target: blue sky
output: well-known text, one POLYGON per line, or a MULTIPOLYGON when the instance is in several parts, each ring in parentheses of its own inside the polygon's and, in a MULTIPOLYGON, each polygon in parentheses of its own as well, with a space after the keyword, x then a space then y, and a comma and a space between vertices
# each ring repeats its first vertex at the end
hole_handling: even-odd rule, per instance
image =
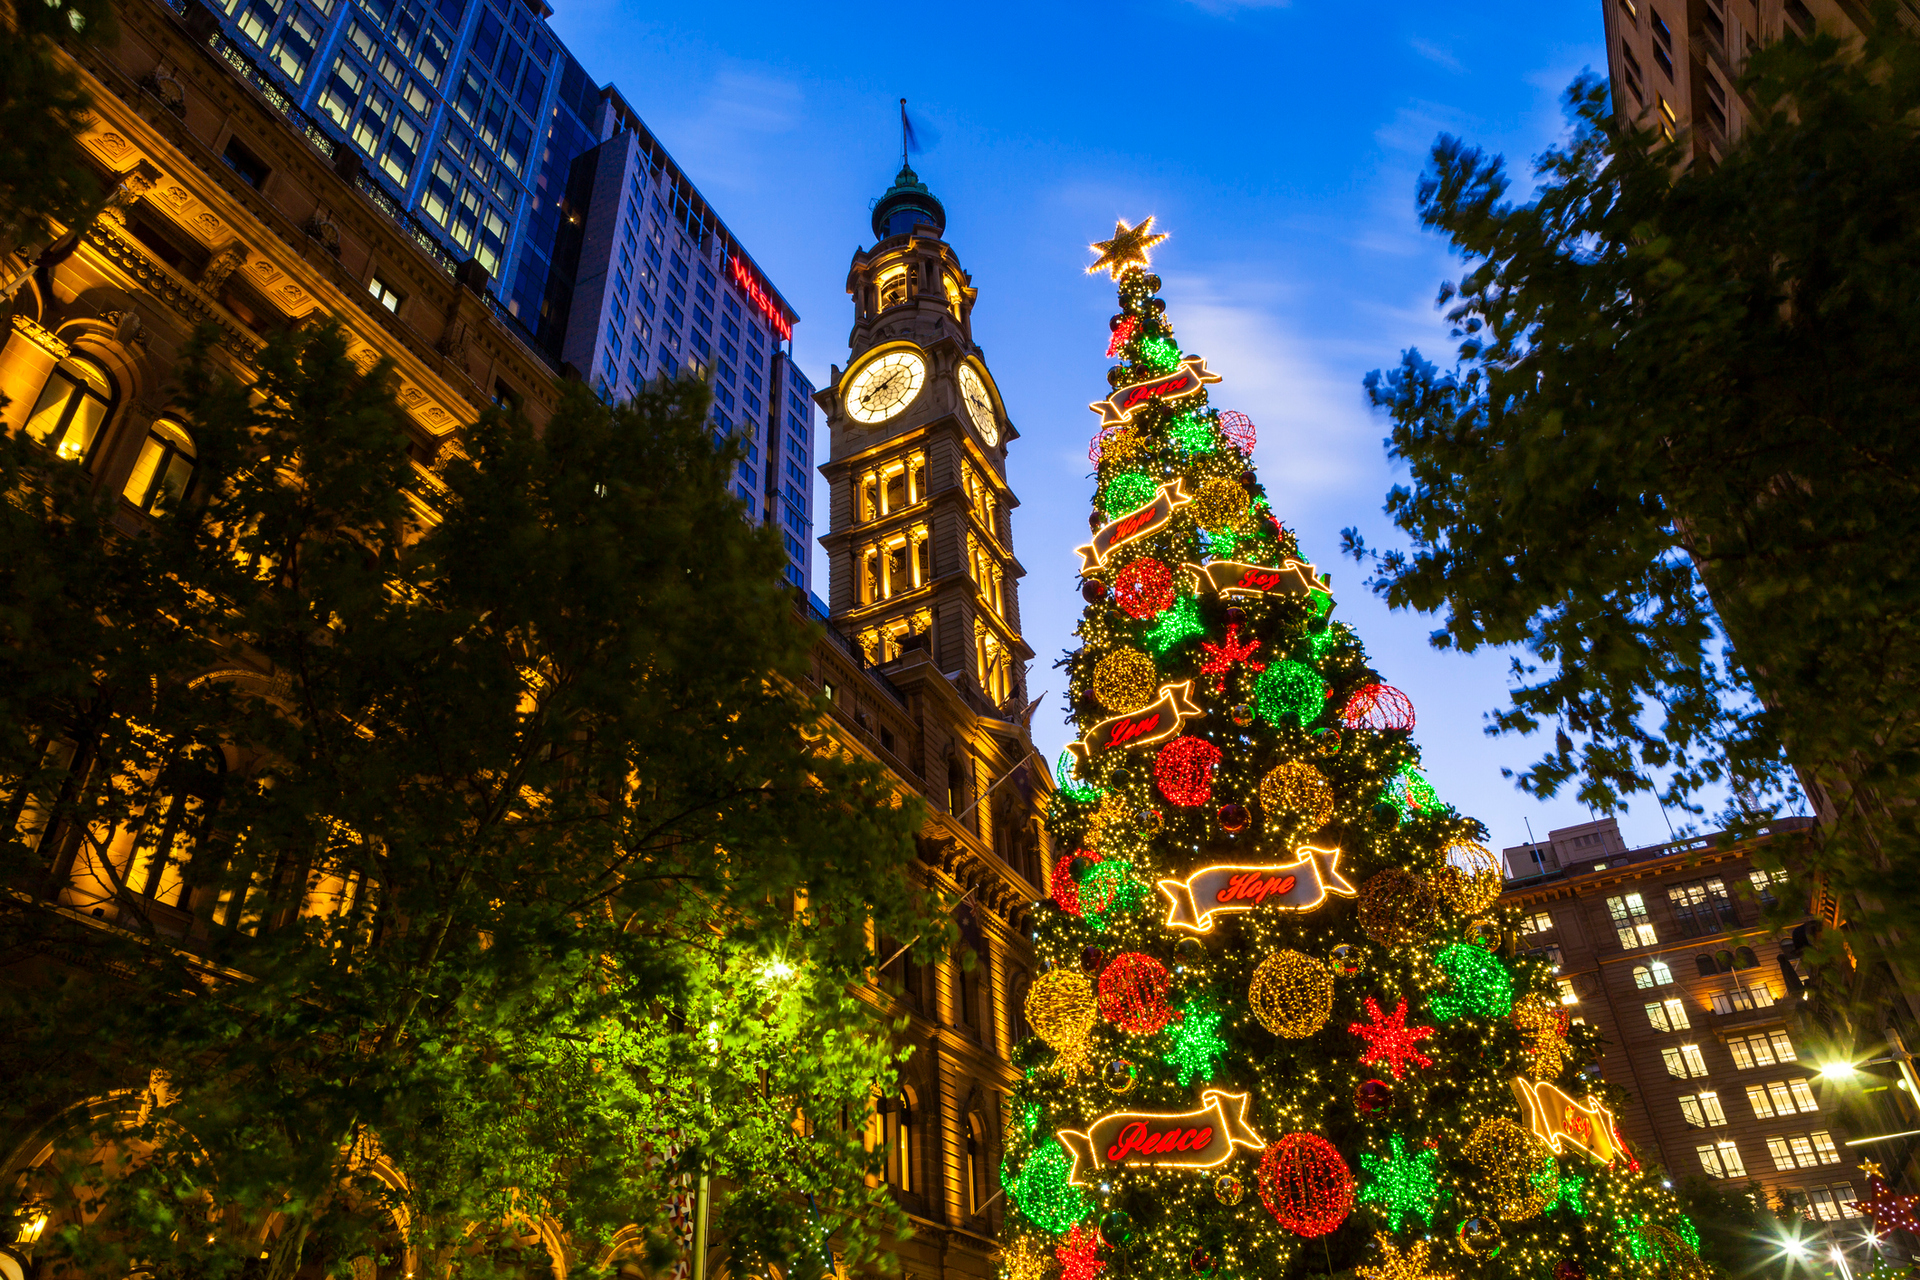
MULTIPOLYGON (((1485 822, 1500 846, 1590 817, 1570 797, 1544 804, 1517 792, 1500 768, 1525 766, 1540 743, 1484 736, 1484 713, 1506 703, 1508 653, 1435 653, 1425 641, 1434 620, 1387 610, 1361 588, 1360 566, 1337 558, 1339 529, 1356 524, 1375 546, 1400 542, 1380 510, 1396 474, 1381 448, 1387 425, 1365 405, 1360 378, 1411 345, 1438 359, 1450 353, 1433 297, 1458 264, 1415 222, 1413 189, 1435 134, 1448 130, 1524 164, 1563 130, 1559 95, 1584 67, 1604 68, 1600 1, 1483 0, 1476 5, 1186 2, 916 6, 809 4, 642 5, 632 0, 558 0, 553 23, 594 78, 616 83, 801 313, 795 353, 816 383, 844 356, 851 311, 843 286, 851 252, 870 240, 866 210, 898 169, 897 99, 939 135, 914 166, 949 209, 948 236, 980 291, 974 330, 1021 434, 1010 452, 1025 634, 1037 653, 1028 688, 1053 691, 1034 724, 1050 760, 1065 740, 1057 659, 1081 610, 1070 549, 1084 538, 1091 494, 1088 402, 1104 394, 1111 285, 1084 274, 1090 241, 1150 212, 1172 237, 1154 256, 1179 341, 1224 376, 1212 403, 1249 413, 1260 431, 1256 462, 1278 513, 1333 582, 1341 616, 1358 629, 1383 676, 1415 700, 1426 770, 1445 799, 1485 822)), ((1669 839, 1660 808, 1648 799, 1620 819, 1630 845, 1669 839)))

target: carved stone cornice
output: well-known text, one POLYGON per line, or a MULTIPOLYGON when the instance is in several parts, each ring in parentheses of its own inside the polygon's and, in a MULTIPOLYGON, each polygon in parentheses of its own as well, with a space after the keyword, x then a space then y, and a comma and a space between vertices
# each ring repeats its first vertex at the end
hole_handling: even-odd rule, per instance
POLYGON ((13 330, 56 361, 65 360, 70 353, 70 346, 42 324, 24 314, 16 313, 12 319, 13 330))

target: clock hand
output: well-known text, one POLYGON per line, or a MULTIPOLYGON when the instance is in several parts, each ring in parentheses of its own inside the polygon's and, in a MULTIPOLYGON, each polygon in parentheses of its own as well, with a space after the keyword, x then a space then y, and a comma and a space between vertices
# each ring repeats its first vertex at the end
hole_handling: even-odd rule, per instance
POLYGON ((902 372, 896 370, 871 388, 867 394, 862 397, 863 408, 871 405, 876 397, 892 389, 894 385, 904 376, 902 372))

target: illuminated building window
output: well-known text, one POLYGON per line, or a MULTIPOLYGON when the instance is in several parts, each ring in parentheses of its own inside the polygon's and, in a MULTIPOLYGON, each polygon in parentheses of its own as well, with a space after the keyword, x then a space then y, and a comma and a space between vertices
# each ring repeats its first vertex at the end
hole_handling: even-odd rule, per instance
POLYGON ((1695 1148, 1704 1171, 1714 1178, 1734 1178, 1746 1176, 1746 1171, 1735 1142, 1724 1140, 1710 1144, 1702 1144, 1695 1148))
POLYGON ((1728 1122, 1715 1091, 1703 1091, 1697 1094, 1681 1096, 1678 1100, 1684 1118, 1688 1124, 1694 1127, 1722 1127, 1728 1122))
POLYGON ((883 272, 877 283, 878 299, 878 309, 883 310, 908 301, 908 280, 907 271, 904 266, 895 266, 883 272))
POLYGON ((1762 1085, 1750 1085, 1745 1088, 1756 1118, 1765 1119, 1818 1110, 1818 1104, 1807 1081, 1803 1077, 1787 1081, 1777 1081, 1762 1085))
POLYGON ((167 419, 159 419, 152 424, 134 468, 123 489, 123 496, 143 512, 162 516, 177 507, 190 493, 194 476, 196 457, 192 439, 181 426, 167 419))
POLYGON ((1663 95, 1655 94, 1658 110, 1656 124, 1665 140, 1673 141, 1676 134, 1677 118, 1674 111, 1663 95))
POLYGON ((1559 978, 1557 983, 1561 1004, 1566 1005, 1574 1005, 1580 1002, 1572 980, 1567 978, 1559 978))
POLYGON ((173 907, 186 908, 188 888, 183 876, 185 866, 208 832, 224 786, 226 767, 223 753, 198 746, 182 752, 167 767, 160 778, 158 790, 164 796, 159 821, 141 833, 126 881, 128 889, 141 897, 173 907))
POLYGON ((1672 46, 1672 37, 1671 30, 1656 10, 1650 8, 1649 16, 1654 42, 1653 52, 1655 61, 1671 82, 1673 76, 1674 68, 1671 56, 1672 46))
POLYGON ((1621 948, 1626 949, 1654 945, 1658 940, 1641 894, 1636 892, 1608 898, 1607 905, 1621 948))
POLYGON ((1712 1007, 1716 1013, 1744 1012, 1771 1007, 1776 1002, 1770 987, 1763 984, 1754 985, 1736 987, 1728 991, 1714 994, 1711 998, 1712 1007))
POLYGON ((1715 876, 1669 887, 1668 898, 1680 936, 1689 937, 1720 932, 1737 925, 1737 918, 1722 877, 1715 876))
POLYGON ((1661 1049, 1663 1060, 1670 1076, 1682 1079, 1705 1076, 1708 1072, 1698 1045, 1683 1045, 1661 1049))
POLYGON ((368 292, 380 305, 391 313, 396 313, 405 296, 390 284, 377 272, 369 279, 368 292))
POLYGON ((1729 1038, 1728 1047, 1738 1069, 1773 1066, 1777 1062, 1790 1062, 1798 1059, 1789 1036, 1784 1030, 1729 1038))
POLYGON ((1648 965, 1635 966, 1632 971, 1637 988, 1645 989, 1658 985, 1671 985, 1674 981, 1670 968, 1664 961, 1654 960, 1648 965))
POLYGON ((1689 1029, 1690 1025, 1683 1001, 1676 997, 1660 1002, 1650 1002, 1645 1005, 1645 1011, 1650 1023, 1655 1030, 1662 1032, 1689 1029))
POLYGON ((1753 869, 1749 871, 1750 880, 1761 903, 1770 905, 1775 902, 1774 888, 1787 884, 1789 877, 1784 869, 1769 872, 1761 869, 1753 869))
POLYGON ((1812 1217, 1828 1222, 1863 1216, 1856 1204, 1855 1192, 1850 1183, 1842 1183, 1807 1188, 1804 1193, 1805 1201, 1804 1211, 1812 1217))
POLYGON ((1521 931, 1525 934, 1537 933, 1551 930, 1554 926, 1551 914, 1546 912, 1540 912, 1524 918, 1521 923, 1521 931))
POLYGON ((1767 1138, 1768 1149, 1778 1171, 1790 1171, 1796 1168, 1807 1168, 1840 1162, 1840 1157, 1829 1132, 1817 1131, 1807 1135, 1791 1135, 1767 1138))
POLYGON ((950 310, 956 320, 963 318, 963 295, 958 281, 950 275, 946 275, 944 279, 945 290, 950 310))
POLYGON ((27 435, 65 460, 79 460, 87 467, 117 398, 113 384, 106 372, 92 361, 75 357, 61 362, 51 374, 26 422, 27 435))

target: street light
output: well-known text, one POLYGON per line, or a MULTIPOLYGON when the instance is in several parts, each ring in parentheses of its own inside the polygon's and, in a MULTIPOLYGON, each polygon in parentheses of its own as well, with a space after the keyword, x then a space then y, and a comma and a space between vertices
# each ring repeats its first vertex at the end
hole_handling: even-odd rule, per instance
POLYGON ((1822 1079, 1832 1081, 1850 1080, 1858 1074, 1858 1070, 1852 1062, 1845 1060, 1838 1060, 1822 1065, 1819 1069, 1819 1074, 1822 1079))

